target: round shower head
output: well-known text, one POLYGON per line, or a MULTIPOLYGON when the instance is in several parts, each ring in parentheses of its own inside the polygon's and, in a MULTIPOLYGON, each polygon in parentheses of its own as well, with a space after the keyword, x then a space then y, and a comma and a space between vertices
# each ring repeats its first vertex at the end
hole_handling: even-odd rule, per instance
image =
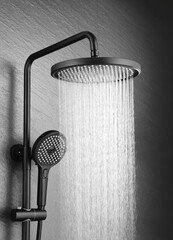
POLYGON ((136 62, 127 59, 123 59, 107 57, 94 57, 90 58, 86 58, 74 59, 61 62, 58 63, 52 66, 51 71, 51 75, 55 78, 57 78, 61 80, 72 82, 83 83, 92 83, 109 82, 132 78, 136 76, 140 73, 141 69, 140 65, 136 62))
POLYGON ((58 163, 63 157, 66 151, 66 139, 64 135, 57 131, 53 130, 43 133, 39 138, 38 138, 34 144, 32 152, 32 155, 34 160, 40 167, 45 168, 49 168, 58 163))

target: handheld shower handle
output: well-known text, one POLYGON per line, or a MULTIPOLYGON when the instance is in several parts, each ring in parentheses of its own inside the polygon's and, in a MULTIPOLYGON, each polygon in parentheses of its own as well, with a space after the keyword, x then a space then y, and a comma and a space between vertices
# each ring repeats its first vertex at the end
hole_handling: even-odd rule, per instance
POLYGON ((48 179, 49 169, 40 168, 39 166, 38 182, 37 198, 37 202, 38 208, 43 210, 46 204, 47 191, 48 179))

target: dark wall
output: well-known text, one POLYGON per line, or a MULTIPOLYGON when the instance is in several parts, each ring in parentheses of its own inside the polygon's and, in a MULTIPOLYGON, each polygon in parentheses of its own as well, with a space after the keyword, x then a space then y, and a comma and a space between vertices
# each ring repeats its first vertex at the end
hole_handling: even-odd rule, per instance
MULTIPOLYGON (((137 240, 173 239, 172 225, 173 221, 172 217, 173 211, 172 205, 173 201, 173 162, 172 164, 173 156, 172 148, 173 146, 173 129, 172 125, 173 121, 172 117, 173 109, 172 78, 171 53, 173 52, 171 30, 173 26, 171 12, 171 1, 158 2, 136 1, 132 2, 137 18, 141 20, 136 24, 139 24, 143 30, 143 35, 145 44, 141 45, 144 59, 141 59, 142 73, 140 77, 140 81, 136 81, 135 86, 135 105, 136 127, 136 151, 137 195, 138 216, 137 225, 137 240)), ((137 39, 141 36, 136 35, 137 39)))

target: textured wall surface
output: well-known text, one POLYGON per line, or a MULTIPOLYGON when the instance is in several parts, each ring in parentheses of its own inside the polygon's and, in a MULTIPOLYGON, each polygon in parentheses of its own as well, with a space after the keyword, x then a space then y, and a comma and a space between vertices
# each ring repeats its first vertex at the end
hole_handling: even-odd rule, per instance
MULTIPOLYGON (((1 88, 0 97, 0 152, 1 156, 0 165, 0 240, 16 240, 21 238, 21 223, 11 223, 9 217, 10 209, 21 205, 21 191, 22 187, 21 170, 21 164, 12 162, 9 156, 9 149, 12 144, 22 142, 23 114, 23 69, 26 58, 32 53, 38 50, 81 31, 86 30, 92 31, 98 37, 100 56, 113 56, 132 59, 140 63, 142 67, 142 74, 135 83, 136 156, 137 192, 137 207, 138 211, 137 230, 137 240, 167 240, 172 239, 172 204, 173 198, 171 192, 173 188, 172 173, 172 154, 171 150, 172 138, 171 113, 172 109, 170 56, 171 52, 171 37, 169 33, 171 27, 170 1, 164 1, 164 7, 158 3, 152 5, 146 1, 116 1, 110 0, 86 1, 82 0, 52 1, 41 0, 37 1, 1 0, 0 17, 0 84, 1 88)), ((75 57, 89 56, 88 42, 85 40, 35 62, 32 69, 32 127, 31 138, 32 144, 42 132, 51 129, 56 129, 57 124, 56 120, 57 88, 56 80, 50 77, 50 67, 56 62, 75 57)), ((62 240, 75 239, 73 235, 65 239, 65 232, 69 232, 70 224, 73 220, 72 216, 60 216, 65 219, 60 219, 58 215, 59 207, 63 205, 65 195, 67 199, 71 188, 58 189, 57 185, 63 187, 63 177, 61 170, 67 175, 71 168, 64 161, 52 170, 49 181, 49 188, 47 208, 49 214, 43 229, 43 239, 62 240), (65 222, 69 228, 62 226, 60 222, 65 222), (63 196, 59 196, 59 192, 63 192, 63 196)), ((32 163, 32 207, 36 207, 36 194, 37 168, 32 163)), ((36 224, 32 223, 31 239, 35 239, 36 224)))

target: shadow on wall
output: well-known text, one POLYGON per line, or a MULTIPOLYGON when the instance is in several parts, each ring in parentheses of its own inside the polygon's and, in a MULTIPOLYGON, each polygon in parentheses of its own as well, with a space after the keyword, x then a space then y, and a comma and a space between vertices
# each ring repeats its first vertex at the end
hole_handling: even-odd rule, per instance
POLYGON ((3 187, 4 193, 3 199, 4 205, 0 209, 0 220, 3 225, 3 240, 13 240, 15 235, 14 230, 19 223, 13 223, 10 218, 11 210, 12 208, 16 208, 16 203, 21 196, 21 184, 22 180, 21 163, 19 162, 15 162, 11 159, 10 154, 10 150, 11 146, 17 143, 17 141, 14 137, 14 126, 15 120, 14 118, 15 114, 14 104, 15 92, 16 88, 15 67, 11 63, 7 62, 3 64, 3 73, 4 71, 8 74, 5 76, 5 80, 9 81, 8 88, 9 97, 8 101, 7 120, 5 127, 6 137, 7 141, 5 141, 5 145, 2 150, 4 154, 6 171, 5 175, 6 179, 1 183, 1 187, 3 187))

